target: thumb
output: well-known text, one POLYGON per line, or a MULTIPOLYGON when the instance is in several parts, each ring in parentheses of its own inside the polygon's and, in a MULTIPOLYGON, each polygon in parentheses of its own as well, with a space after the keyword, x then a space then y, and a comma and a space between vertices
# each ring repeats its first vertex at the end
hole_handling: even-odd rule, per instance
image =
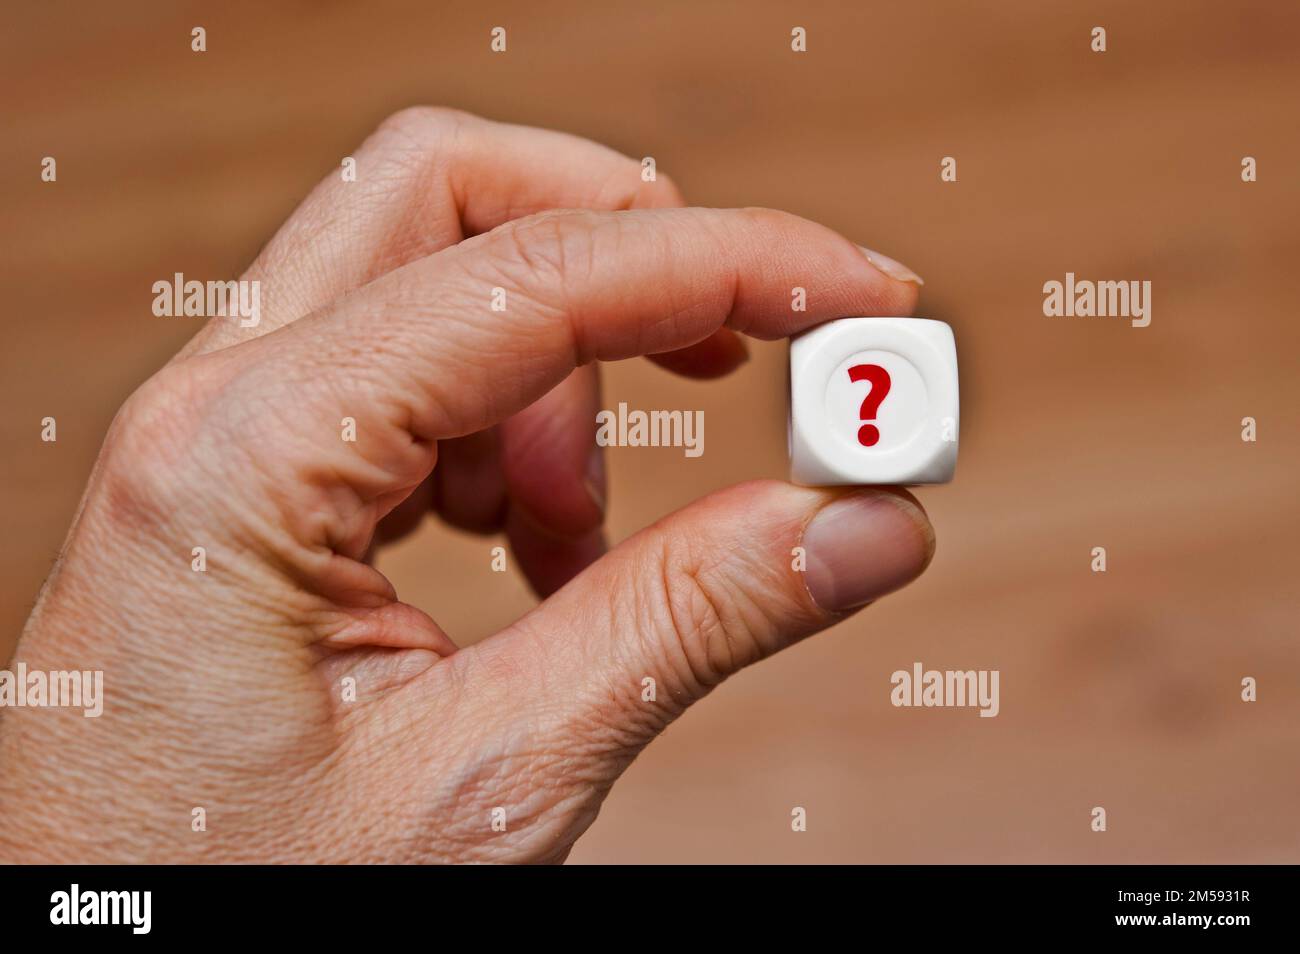
POLYGON ((621 544, 505 633, 499 651, 532 656, 521 667, 542 674, 545 700, 534 700, 554 716, 557 706, 566 711, 552 725, 576 737, 564 740, 567 749, 599 754, 622 766, 675 717, 732 673, 844 618, 849 613, 915 579, 929 563, 934 549, 933 533, 923 509, 906 491, 876 489, 837 493, 760 480, 715 493, 662 520, 621 544))

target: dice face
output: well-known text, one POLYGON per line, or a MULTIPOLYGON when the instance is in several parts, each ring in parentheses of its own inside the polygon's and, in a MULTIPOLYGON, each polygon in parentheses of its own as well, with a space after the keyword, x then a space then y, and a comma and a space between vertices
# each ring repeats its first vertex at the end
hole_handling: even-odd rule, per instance
POLYGON ((790 348, 790 399, 789 437, 792 480, 806 485, 943 483, 951 480, 956 465, 959 411, 957 362, 954 337, 948 324, 926 318, 844 318, 823 324, 793 339, 790 348))

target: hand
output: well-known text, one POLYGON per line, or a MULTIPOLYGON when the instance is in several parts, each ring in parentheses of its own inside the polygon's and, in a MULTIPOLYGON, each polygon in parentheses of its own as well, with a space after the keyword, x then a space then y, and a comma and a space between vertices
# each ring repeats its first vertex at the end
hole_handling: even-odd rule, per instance
POLYGON ((218 317, 125 403, 112 425, 60 558, 26 627, 14 658, 31 670, 103 670, 103 717, 64 708, 0 709, 0 861, 560 861, 595 817, 605 793, 642 747, 721 680, 915 578, 930 560, 933 537, 921 508, 903 491, 833 492, 757 480, 710 495, 603 552, 604 471, 593 438, 599 401, 596 362, 645 355, 688 376, 725 374, 745 358, 741 334, 774 340, 839 315, 909 315, 917 291, 900 267, 811 222, 775 211, 686 209, 669 181, 641 182, 639 163, 574 137, 487 122, 447 110, 413 109, 391 118, 356 153, 358 181, 332 176, 306 199, 244 277, 261 283, 262 318, 254 328, 218 317), (518 564, 545 599, 531 614, 460 652, 427 614, 402 602, 368 558, 372 546, 410 530, 429 509, 457 526, 507 534, 518 564), (807 311, 791 310, 792 287, 808 288, 807 311), (192 548, 204 547, 206 572, 191 569, 192 548), (490 309, 494 288, 505 289, 506 310, 490 309), (794 568, 794 547, 806 548, 806 572, 794 568), (655 701, 643 701, 644 678, 655 679, 655 701), (344 418, 355 420, 356 441, 343 440, 344 418))

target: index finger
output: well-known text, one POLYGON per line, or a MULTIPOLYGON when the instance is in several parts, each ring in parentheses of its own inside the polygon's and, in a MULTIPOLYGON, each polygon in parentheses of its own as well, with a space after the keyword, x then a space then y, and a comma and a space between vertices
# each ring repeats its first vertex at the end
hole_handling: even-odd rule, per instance
POLYGON ((574 211, 544 213, 519 220, 394 271, 343 300, 333 310, 308 317, 263 340, 286 353, 283 360, 313 362, 326 395, 342 396, 350 379, 368 382, 368 401, 393 424, 426 441, 458 436, 492 425, 540 398, 579 365, 671 351, 700 342, 724 326, 763 340, 785 337, 839 316, 910 315, 918 297, 915 284, 891 278, 874 266, 862 248, 823 226, 789 214, 765 209, 721 210, 690 208, 608 212, 574 211))

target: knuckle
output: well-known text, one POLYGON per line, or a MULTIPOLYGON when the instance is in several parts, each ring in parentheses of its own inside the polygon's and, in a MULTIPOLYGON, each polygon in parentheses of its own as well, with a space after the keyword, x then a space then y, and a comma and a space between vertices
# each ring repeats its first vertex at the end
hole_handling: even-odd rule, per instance
POLYGON ((761 648, 767 626, 764 615, 734 576, 715 563, 704 558, 689 544, 666 537, 659 551, 658 597, 663 608, 660 614, 661 643, 679 674, 693 682, 701 694, 714 687, 729 675, 766 655, 761 648))
POLYGON ((377 129, 382 133, 392 133, 406 140, 422 145, 431 145, 439 142, 474 118, 471 114, 450 107, 419 105, 404 108, 386 118, 377 129))
POLYGON ((570 282, 586 277, 593 269, 597 233, 602 229, 602 216, 582 210, 549 210, 509 222, 493 231, 494 240, 488 244, 495 262, 520 285, 553 285, 561 293, 570 282))
POLYGON ((197 383, 193 375, 179 373, 182 365, 173 365, 163 369, 150 378, 130 396, 119 411, 110 430, 107 449, 111 451, 141 451, 153 456, 170 448, 183 446, 190 437, 191 416, 189 412, 196 402, 197 383))
POLYGON ((415 106, 403 109, 385 119, 367 140, 364 148, 372 150, 379 160, 380 174, 402 181, 419 180, 425 177, 435 177, 444 172, 457 154, 469 126, 479 120, 470 114, 446 107, 415 106))
POLYGON ((758 206, 751 206, 735 210, 744 223, 752 229, 767 236, 782 236, 792 231, 801 218, 786 211, 758 206))
POLYGON ((212 361, 204 357, 168 366, 149 379, 126 400, 111 424, 100 456, 100 475, 113 511, 136 517, 163 515, 184 499, 193 483, 193 461, 216 396, 225 385, 224 362, 212 361))

